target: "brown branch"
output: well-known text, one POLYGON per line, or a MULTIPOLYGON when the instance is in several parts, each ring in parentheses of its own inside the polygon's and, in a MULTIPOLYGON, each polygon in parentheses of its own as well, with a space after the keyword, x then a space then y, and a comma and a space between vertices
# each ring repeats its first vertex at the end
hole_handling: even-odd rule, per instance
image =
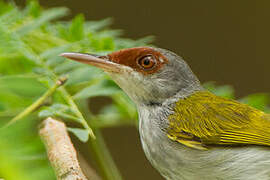
MULTIPOLYGON (((51 118, 47 118, 47 119, 43 121, 42 126, 39 132, 45 144, 47 151, 49 159, 55 171, 58 180, 87 180, 80 167, 77 157, 76 152, 70 139, 67 132, 67 129, 64 123, 51 118)), ((91 179, 100 179, 93 170, 91 179)))

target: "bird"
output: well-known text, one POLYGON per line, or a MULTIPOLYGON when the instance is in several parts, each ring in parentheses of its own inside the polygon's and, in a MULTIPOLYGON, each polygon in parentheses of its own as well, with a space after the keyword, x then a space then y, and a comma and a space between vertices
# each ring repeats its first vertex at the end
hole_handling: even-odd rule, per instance
POLYGON ((171 180, 270 180, 270 115, 252 107, 234 100, 217 96, 205 89, 200 82, 187 63, 178 55, 171 51, 160 48, 152 47, 134 47, 120 50, 104 55, 99 55, 69 52, 61 54, 61 56, 86 64, 98 67, 105 71, 131 99, 135 104, 137 108, 139 116, 139 131, 142 147, 147 158, 155 169, 166 179, 171 180))

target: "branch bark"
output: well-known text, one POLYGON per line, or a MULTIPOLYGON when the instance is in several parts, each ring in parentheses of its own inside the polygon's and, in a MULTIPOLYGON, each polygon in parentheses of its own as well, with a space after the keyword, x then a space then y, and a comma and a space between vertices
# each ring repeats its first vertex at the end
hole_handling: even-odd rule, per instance
MULTIPOLYGON (((48 157, 55 171, 58 180, 87 180, 86 176, 83 173, 81 169, 77 158, 76 151, 74 148, 69 136, 68 137, 67 129, 64 123, 51 118, 47 118, 47 119, 43 121, 42 126, 39 132, 45 144, 47 151, 48 157)), ((96 180, 100 179, 93 169, 91 176, 91 180, 95 179, 96 180)))

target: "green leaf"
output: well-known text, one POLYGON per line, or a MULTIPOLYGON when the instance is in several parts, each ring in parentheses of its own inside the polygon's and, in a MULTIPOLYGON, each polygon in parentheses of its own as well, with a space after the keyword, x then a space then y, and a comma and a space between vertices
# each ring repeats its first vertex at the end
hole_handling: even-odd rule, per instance
POLYGON ((96 32, 105 28, 112 24, 112 20, 113 22, 112 18, 108 18, 98 21, 89 21, 85 23, 86 28, 91 31, 94 32, 96 32))
POLYGON ((68 130, 69 131, 73 133, 79 140, 83 142, 87 142, 89 138, 89 134, 87 130, 79 128, 67 128, 68 130))
POLYGON ((17 110, 18 108, 22 110, 22 108, 24 108, 33 102, 33 99, 20 96, 17 95, 5 89, 0 89, 0 98, 2 106, 4 110, 8 110, 12 112, 17 112, 17 110))
POLYGON ((49 116, 54 116, 54 113, 51 111, 47 109, 43 110, 39 112, 39 117, 44 118, 51 117, 49 116))
POLYGON ((268 108, 267 105, 269 105, 270 99, 270 98, 269 94, 259 93, 255 94, 252 94, 245 97, 239 100, 242 102, 246 104, 250 104, 249 105, 261 110, 264 111, 268 108))
MULTIPOLYGON (((85 65, 81 66, 82 65, 78 65, 82 67, 81 68, 77 68, 67 74, 68 78, 66 85, 73 85, 87 81, 90 81, 96 78, 100 78, 104 76, 104 74, 100 69, 93 67, 85 65)), ((62 68, 61 70, 65 69, 66 68, 62 68)), ((58 69, 59 71, 60 67, 60 65, 58 69)), ((76 63, 74 64, 79 64, 77 63, 76 63)), ((73 66, 78 66, 76 65, 75 65, 73 66)), ((72 62, 71 64, 73 64, 72 62)))
POLYGON ((52 117, 60 117, 60 118, 65 120, 69 120, 81 123, 82 120, 78 117, 76 117, 76 116, 72 109, 68 106, 64 104, 54 104, 52 105, 47 107, 43 107, 41 111, 39 113, 39 117, 43 118, 52 117))
POLYGON ((64 16, 67 15, 68 11, 68 9, 66 8, 51 8, 51 9, 44 11, 41 16, 30 23, 27 24, 23 26, 16 31, 18 35, 22 36, 38 28, 44 24, 54 19, 56 19, 64 16))
POLYGON ((37 0, 32 0, 27 3, 27 6, 26 10, 28 11, 29 15, 33 16, 34 17, 38 17, 41 13, 41 8, 37 0))
POLYGON ((71 24, 70 27, 70 35, 71 41, 76 41, 80 40, 84 38, 84 16, 81 14, 78 15, 73 19, 71 24))
POLYGON ((115 45, 114 40, 113 38, 108 36, 102 37, 103 36, 95 37, 91 35, 90 34, 88 38, 90 43, 89 45, 94 49, 94 50, 98 52, 99 51, 111 51, 115 49, 115 45))
POLYGON ((51 48, 51 49, 44 51, 41 55, 40 53, 41 58, 47 59, 50 58, 57 56, 63 52, 67 51, 71 46, 71 44, 64 44, 66 45, 51 48))
POLYGON ((11 11, 13 9, 11 5, 3 2, 1 0, 0 3, 0 15, 5 14, 9 11, 11 11))
POLYGON ((5 110, 5 108, 3 102, 0 102, 0 112, 4 110, 5 110))
MULTIPOLYGON (((83 67, 83 70, 79 70, 77 69, 83 66, 82 65, 82 64, 77 62, 68 60, 66 58, 65 62, 62 63, 57 65, 56 66, 54 70, 57 74, 61 74, 69 72, 73 70, 77 70, 79 71, 77 72, 74 71, 71 77, 72 77, 72 80, 69 80, 69 84, 72 82, 70 81, 74 81, 75 77, 76 76, 81 78, 84 76, 76 75, 76 73, 77 73, 81 74, 84 70, 87 71, 87 77, 90 74, 88 70, 86 69, 88 68, 83 67)), ((77 80, 76 82, 78 82, 77 80)))
POLYGON ((221 96, 227 98, 233 99, 234 97, 234 90, 232 86, 228 85, 218 86, 213 82, 206 82, 208 83, 204 83, 203 86, 210 91, 218 96, 221 96))
POLYGON ((72 111, 69 106, 68 106, 64 104, 61 104, 58 103, 54 104, 50 106, 43 107, 41 111, 39 112, 39 116, 43 118, 51 116, 55 116, 59 114, 57 113, 72 113, 72 111))
POLYGON ((35 97, 39 96, 43 93, 44 93, 46 89, 37 79, 37 78, 21 75, 22 76, 17 75, 19 76, 8 76, 0 77, 0 92, 2 89, 2 91, 6 90, 16 94, 17 95, 24 97, 35 97))
POLYGON ((95 84, 87 87, 83 89, 76 94, 74 96, 75 99, 83 99, 98 96, 110 96, 115 94, 119 92, 120 92, 119 88, 111 86, 104 86, 104 83, 102 82, 95 84))

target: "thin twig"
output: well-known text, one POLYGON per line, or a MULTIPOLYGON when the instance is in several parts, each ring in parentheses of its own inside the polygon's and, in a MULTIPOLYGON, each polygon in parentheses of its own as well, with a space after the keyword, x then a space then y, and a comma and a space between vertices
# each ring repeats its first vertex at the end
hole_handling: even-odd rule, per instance
POLYGON ((63 97, 71 107, 74 111, 77 117, 81 120, 80 122, 84 128, 88 130, 89 135, 94 139, 96 138, 94 133, 93 132, 93 131, 89 126, 87 123, 87 122, 81 112, 76 104, 73 99, 66 90, 66 89, 62 87, 59 89, 63 96, 63 97))
POLYGON ((4 126, 4 128, 9 126, 19 120, 25 117, 29 114, 31 113, 44 103, 45 100, 49 97, 56 91, 58 87, 62 86, 66 81, 68 79, 65 77, 61 77, 63 78, 59 78, 53 86, 49 89, 38 99, 33 103, 12 119, 4 126))
MULTIPOLYGON (((49 118, 43 121, 42 126, 39 132, 46 146, 47 151, 49 159, 55 171, 58 180, 87 180, 80 167, 77 158, 76 152, 70 139, 67 132, 67 129, 64 123, 53 119, 49 118)), ((91 180, 100 180, 99 176, 98 176, 93 169, 91 175, 91 180)))

